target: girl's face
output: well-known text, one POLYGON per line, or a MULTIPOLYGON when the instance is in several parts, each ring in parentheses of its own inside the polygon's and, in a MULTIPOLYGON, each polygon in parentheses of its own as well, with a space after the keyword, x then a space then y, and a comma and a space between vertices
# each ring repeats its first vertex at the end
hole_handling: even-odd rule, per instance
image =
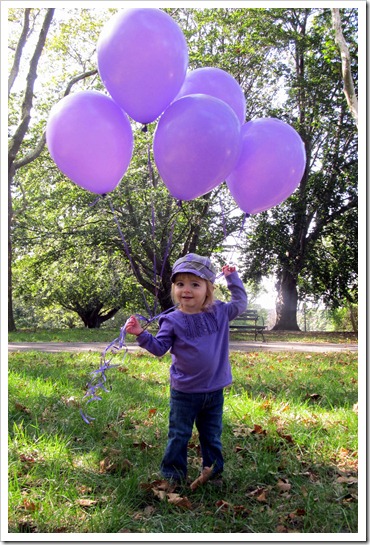
POLYGON ((207 284, 205 280, 195 275, 188 273, 180 274, 175 277, 175 280, 173 290, 174 300, 180 304, 180 310, 189 314, 193 314, 201 312, 207 295, 207 284))

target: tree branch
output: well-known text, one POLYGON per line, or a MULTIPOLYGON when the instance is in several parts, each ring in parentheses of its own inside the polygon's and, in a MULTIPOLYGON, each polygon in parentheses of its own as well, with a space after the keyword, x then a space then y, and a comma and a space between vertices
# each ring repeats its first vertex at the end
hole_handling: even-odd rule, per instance
POLYGON ((345 205, 338 209, 333 212, 332 214, 320 219, 317 223, 314 229, 307 238, 306 241, 307 244, 318 239, 321 235, 324 227, 331 224, 336 218, 342 215, 346 212, 358 206, 358 200, 356 196, 354 199, 350 201, 345 205))
POLYGON ((358 126, 358 102, 354 86, 351 70, 351 60, 349 50, 342 32, 342 28, 339 8, 331 8, 333 28, 335 32, 335 40, 340 52, 342 63, 342 72, 344 88, 344 93, 352 116, 355 121, 357 128, 358 126))
POLYGON ((26 8, 24 14, 24 22, 22 32, 16 47, 13 65, 11 69, 8 81, 8 96, 9 96, 11 89, 18 74, 19 70, 20 62, 24 45, 25 45, 29 29, 30 16, 31 8, 26 8))
MULTIPOLYGON (((44 131, 39 140, 35 148, 28 154, 17 161, 14 162, 14 169, 16 170, 30 163, 36 159, 41 153, 43 149, 46 142, 46 132, 44 131)), ((98 73, 97 68, 93 70, 87 71, 72 78, 68 83, 65 91, 63 96, 67 96, 70 92, 74 84, 81 80, 94 75, 98 73)))
POLYGON ((27 76, 27 80, 25 92, 21 110, 21 121, 16 130, 14 135, 9 144, 9 167, 13 162, 22 144, 25 135, 28 129, 31 118, 31 111, 33 104, 33 93, 35 81, 37 77, 37 69, 42 50, 45 44, 46 38, 53 16, 55 9, 52 8, 47 10, 45 17, 33 55, 30 62, 30 68, 27 76))

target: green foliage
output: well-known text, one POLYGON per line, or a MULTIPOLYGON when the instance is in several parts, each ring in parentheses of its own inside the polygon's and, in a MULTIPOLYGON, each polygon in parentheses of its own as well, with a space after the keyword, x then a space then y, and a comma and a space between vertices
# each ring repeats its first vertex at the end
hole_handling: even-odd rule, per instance
MULTIPOLYGON (((247 276, 257 280, 271 273, 282 280, 280 297, 284 298, 284 278, 297 287, 299 297, 303 300, 305 296, 323 297, 327 305, 336 305, 351 293, 356 297, 357 281, 357 131, 349 112, 343 95, 340 63, 328 57, 328 44, 333 43, 330 10, 304 9, 280 10, 281 20, 280 35, 281 45, 286 44, 284 51, 293 53, 290 61, 287 57, 284 74, 288 96, 283 108, 274 111, 274 115, 294 126, 300 134, 305 144, 307 159, 307 168, 299 187, 289 199, 280 205, 250 220, 250 231, 244 247, 248 257, 245 263, 247 276)), ((348 22, 347 32, 355 36, 357 28, 356 20, 352 17, 348 22)), ((354 49, 354 66, 357 61, 354 49)))
MULTIPOLYGON (((244 260, 245 279, 259 282, 263 276, 287 271, 297 282, 300 297, 324 297, 328 305, 338 305, 344 299, 355 300, 357 287, 356 247, 357 227, 357 137, 343 96, 340 63, 331 28, 330 8, 242 8, 214 9, 165 8, 167 12, 178 21, 188 41, 191 69, 203 66, 215 66, 230 72, 242 86, 247 100, 247 119, 272 115, 288 122, 297 129, 306 145, 308 167, 300 187, 288 202, 248 220, 249 229, 238 241, 244 260)), ((52 301, 69 308, 88 307, 93 302, 127 310, 132 302, 138 311, 147 312, 157 297, 161 308, 168 308, 170 263, 189 250, 213 256, 221 263, 225 232, 238 234, 242 218, 224 184, 203 198, 178 206, 170 196, 156 172, 152 156, 147 160, 155 128, 153 123, 144 134, 134 122, 135 150, 129 170, 118 187, 109 197, 114 207, 115 218, 107 198, 90 207, 94 197, 67 180, 58 170, 45 148, 36 160, 18 170, 11 182, 14 213, 10 230, 12 243, 16 306, 19 319, 27 315, 27 307, 33 305, 28 315, 38 317, 40 304, 49 309, 52 301), (117 219, 125 239, 117 232, 117 219)), ((17 157, 21 160, 37 147, 51 108, 62 97, 73 77, 96 67, 96 43, 102 27, 117 9, 64 9, 57 9, 40 62, 30 127, 17 157)), ((354 77, 357 82, 357 9, 342 9, 343 30, 351 51, 354 77)), ((11 93, 9 103, 9 135, 13 135, 20 118, 23 79, 11 93)), ((10 58, 20 33, 24 9, 10 9, 10 58)), ((96 73, 73 84, 73 91, 90 88, 104 90, 96 73)), ((45 9, 31 9, 32 32, 36 33, 45 14, 45 9)), ((30 37, 24 51, 21 68, 22 78, 27 75, 31 41, 30 37)))

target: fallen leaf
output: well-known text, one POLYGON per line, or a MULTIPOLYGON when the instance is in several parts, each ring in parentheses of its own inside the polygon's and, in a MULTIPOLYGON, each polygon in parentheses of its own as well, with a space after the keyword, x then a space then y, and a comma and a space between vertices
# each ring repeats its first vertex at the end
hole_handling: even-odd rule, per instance
POLYGON ((23 412, 27 414, 31 414, 31 410, 24 405, 18 402, 15 402, 15 408, 21 412, 23 412))
POLYGON ((216 503, 217 508, 218 506, 218 510, 228 510, 232 507, 230 503, 224 500, 218 500, 216 503))
POLYGON ((266 497, 267 490, 264 490, 261 494, 256 497, 257 501, 265 503, 266 501, 267 503, 267 495, 266 497))
POLYGON ((134 442, 133 445, 134 447, 139 448, 140 448, 141 451, 153 448, 153 446, 149 444, 144 441, 140 441, 142 442, 134 442))
POLYGON ((305 515, 305 510, 303 509, 296 509, 295 511, 291 512, 288 516, 288 518, 292 521, 296 521, 297 518, 302 516, 305 515))
POLYGON ((337 478, 337 482, 340 483, 345 483, 350 485, 352 484, 356 484, 358 481, 358 479, 352 476, 341 476, 337 478))
POLYGON ((172 493, 168 493, 167 496, 168 502, 171 504, 184 509, 188 509, 190 510, 192 509, 192 505, 191 503, 186 496, 183 496, 183 497, 178 494, 172 493))
POLYGON ((148 517, 152 516, 155 512, 156 510, 154 506, 151 506, 149 505, 145 507, 143 511, 143 514, 148 517))
POLYGON ((279 533, 288 533, 288 529, 284 526, 282 525, 278 525, 276 528, 276 532, 279 533))
POLYGON ((84 486, 86 485, 82 485, 78 487, 77 486, 77 491, 81 494, 88 494, 92 492, 92 487, 84 486))
POLYGON ((157 497, 162 501, 166 499, 167 495, 165 491, 164 490, 160 490, 155 488, 152 489, 153 494, 157 497))
POLYGON ((267 433, 267 431, 263 429, 260 425, 255 424, 254 427, 253 431, 250 433, 255 434, 259 434, 266 435, 267 433))
POLYGON ((279 479, 277 485, 276 485, 280 492, 286 492, 290 491, 292 485, 285 480, 279 479))
POLYGON ((258 488, 248 493, 247 496, 251 497, 258 496, 266 490, 265 488, 261 487, 258 488))
POLYGON ((76 503, 82 507, 90 507, 95 505, 99 502, 97 500, 87 499, 78 499, 80 500, 76 500, 76 503))
POLYGON ((22 462, 29 463, 35 463, 37 462, 37 458, 34 455, 30 454, 22 454, 20 455, 20 459, 22 462))
POLYGON ((293 444, 294 442, 292 436, 289 434, 284 434, 281 430, 277 430, 278 435, 283 439, 289 443, 293 444))
POLYGON ((140 488, 141 488, 147 491, 152 491, 157 490, 166 492, 171 493, 175 491, 176 485, 166 480, 156 480, 150 483, 140 483, 140 488))
POLYGON ((102 473, 112 473, 110 474, 117 473, 122 474, 128 471, 134 465, 130 461, 126 459, 120 460, 112 460, 108 457, 107 457, 100 461, 100 467, 99 472, 102 473))
POLYGON ((25 498, 23 501, 23 505, 26 510, 29 511, 33 512, 39 509, 39 506, 33 502, 25 498))
POLYGON ((68 406, 79 406, 79 403, 74 396, 71 396, 67 398, 63 396, 61 397, 62 401, 68 406))

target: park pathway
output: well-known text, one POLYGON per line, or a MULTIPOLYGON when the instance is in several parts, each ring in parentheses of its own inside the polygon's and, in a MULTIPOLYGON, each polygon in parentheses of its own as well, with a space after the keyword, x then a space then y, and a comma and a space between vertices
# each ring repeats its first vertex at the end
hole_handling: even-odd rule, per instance
MULTIPOLYGON (((282 351, 287 352, 314 352, 318 353, 337 352, 358 352, 358 344, 346 343, 341 344, 331 343, 310 343, 288 342, 259 342, 237 341, 230 341, 230 350, 234 351, 251 352, 267 351, 278 352, 282 351)), ((92 342, 88 343, 74 342, 12 342, 8 344, 8 352, 31 351, 54 352, 103 352, 107 347, 109 343, 92 342)), ((142 350, 136 343, 127 343, 128 352, 142 350)))

